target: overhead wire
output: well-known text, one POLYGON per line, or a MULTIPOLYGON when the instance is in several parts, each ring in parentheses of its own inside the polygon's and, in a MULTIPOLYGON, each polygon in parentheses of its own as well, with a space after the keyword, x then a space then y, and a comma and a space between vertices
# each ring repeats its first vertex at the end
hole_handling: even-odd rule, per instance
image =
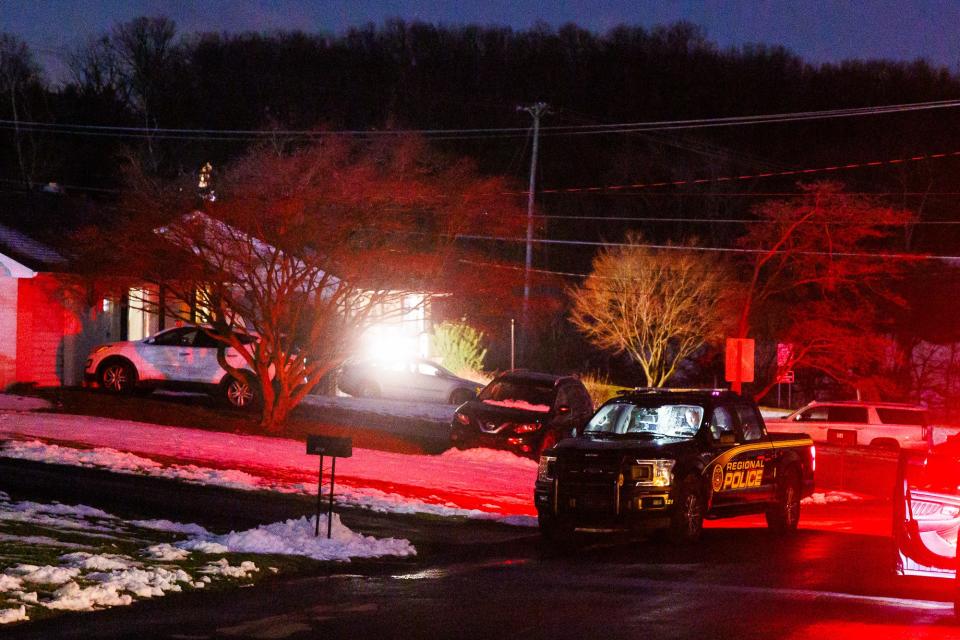
MULTIPOLYGON (((460 139, 472 137, 514 137, 527 135, 528 127, 488 127, 439 129, 417 128, 374 130, 347 129, 341 130, 239 129, 183 128, 102 125, 75 123, 57 123, 0 119, 0 128, 17 128, 21 130, 82 135, 110 135, 122 137, 184 138, 205 140, 226 139, 260 139, 280 136, 287 137, 317 138, 343 136, 375 138, 415 134, 438 139, 460 139)), ((550 125, 541 127, 541 135, 598 135, 602 134, 753 125, 881 115, 960 107, 960 99, 864 107, 739 116, 584 125, 550 125)))

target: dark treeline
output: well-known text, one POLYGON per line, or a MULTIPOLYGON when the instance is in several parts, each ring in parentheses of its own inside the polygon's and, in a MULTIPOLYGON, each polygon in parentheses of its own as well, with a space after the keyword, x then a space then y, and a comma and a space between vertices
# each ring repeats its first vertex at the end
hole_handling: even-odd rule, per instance
MULTIPOLYGON (((682 23, 651 29, 623 25, 600 35, 569 24, 561 28, 448 27, 395 21, 353 29, 336 36, 295 32, 266 34, 181 34, 167 18, 141 18, 119 25, 71 54, 71 78, 56 87, 46 83, 29 49, 10 36, 0 41, 0 184, 4 190, 53 181, 108 207, 122 181, 120 168, 125 155, 135 155, 160 176, 194 173, 205 161, 219 167, 255 143, 246 136, 196 132, 168 137, 161 129, 262 130, 358 130, 529 127, 531 118, 516 107, 543 100, 553 109, 544 126, 689 119, 820 110, 960 98, 960 79, 923 62, 856 61, 814 66, 781 47, 760 45, 721 50, 695 25, 682 23), (99 130, 53 132, 25 122, 143 127, 123 136, 99 130)), ((544 135, 541 140, 540 187, 551 188, 706 179, 905 157, 960 149, 960 125, 956 109, 879 116, 747 126, 596 135, 544 135)), ((549 220, 538 225, 539 235, 562 239, 619 240, 629 228, 657 241, 697 238, 705 245, 728 246, 744 229, 731 224, 688 222, 683 219, 743 217, 768 194, 796 191, 795 177, 700 183, 687 187, 539 196, 540 212, 555 216, 652 217, 681 219, 642 223, 585 219, 549 220)), ((955 195, 960 159, 944 159, 838 172, 825 176, 843 181, 850 191, 884 192, 890 204, 912 208, 926 221, 959 219, 955 195)), ((488 136, 438 142, 447 150, 474 158, 484 172, 515 176, 519 189, 525 187, 530 145, 528 137, 488 136)), ((925 226, 904 233, 904 249, 959 253, 953 227, 925 226)), ((590 247, 540 247, 536 260, 542 268, 584 272, 594 252, 590 247)), ((266 143, 294 144, 279 134, 266 143)), ((519 258, 520 246, 500 253, 519 258)))

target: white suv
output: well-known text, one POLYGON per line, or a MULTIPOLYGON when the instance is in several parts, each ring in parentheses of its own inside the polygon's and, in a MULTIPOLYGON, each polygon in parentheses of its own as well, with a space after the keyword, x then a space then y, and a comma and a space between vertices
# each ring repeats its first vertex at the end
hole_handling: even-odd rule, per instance
MULTIPOLYGON (((86 363, 84 377, 85 386, 98 387, 108 392, 119 394, 131 393, 137 390, 149 391, 155 389, 200 390, 220 396, 232 406, 242 408, 250 406, 257 397, 252 371, 242 380, 229 375, 217 362, 218 343, 198 326, 185 326, 162 331, 143 340, 117 342, 101 345, 93 349, 86 363)), ((246 369, 247 365, 242 355, 232 348, 227 348, 225 355, 227 362, 238 369, 246 369)), ((257 337, 242 335, 241 342, 254 342, 257 337)))
POLYGON ((932 444, 943 441, 949 433, 954 433, 956 429, 929 425, 926 407, 917 405, 893 403, 853 401, 819 402, 814 401, 782 419, 765 420, 768 432, 794 432, 801 431, 809 434, 814 441, 848 445, 867 445, 895 450, 902 449, 925 450, 932 444))

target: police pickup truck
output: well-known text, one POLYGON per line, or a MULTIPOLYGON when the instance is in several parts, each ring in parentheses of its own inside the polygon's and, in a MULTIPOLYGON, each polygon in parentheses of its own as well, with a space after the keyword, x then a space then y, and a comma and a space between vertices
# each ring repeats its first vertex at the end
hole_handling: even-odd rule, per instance
POLYGON ((581 530, 665 529, 676 542, 693 542, 699 538, 704 520, 764 512, 769 528, 778 532, 793 532, 798 526, 801 499, 814 491, 815 448, 811 439, 804 434, 768 434, 754 402, 727 390, 682 389, 637 389, 624 392, 603 404, 579 434, 562 441, 541 456, 534 496, 541 533, 547 540, 581 530))

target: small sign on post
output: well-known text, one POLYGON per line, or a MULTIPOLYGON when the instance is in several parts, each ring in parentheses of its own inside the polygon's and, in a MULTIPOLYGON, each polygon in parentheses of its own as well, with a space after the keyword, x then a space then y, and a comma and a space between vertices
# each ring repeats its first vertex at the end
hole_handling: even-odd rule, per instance
POLYGON ((315 531, 315 537, 319 537, 319 524, 322 507, 322 482, 324 455, 332 457, 331 470, 331 483, 330 487, 327 520, 327 538, 331 538, 332 524, 332 513, 334 497, 335 477, 335 465, 337 457, 348 458, 352 456, 352 438, 312 435, 307 436, 307 455, 320 455, 317 498, 317 509, 315 531))

